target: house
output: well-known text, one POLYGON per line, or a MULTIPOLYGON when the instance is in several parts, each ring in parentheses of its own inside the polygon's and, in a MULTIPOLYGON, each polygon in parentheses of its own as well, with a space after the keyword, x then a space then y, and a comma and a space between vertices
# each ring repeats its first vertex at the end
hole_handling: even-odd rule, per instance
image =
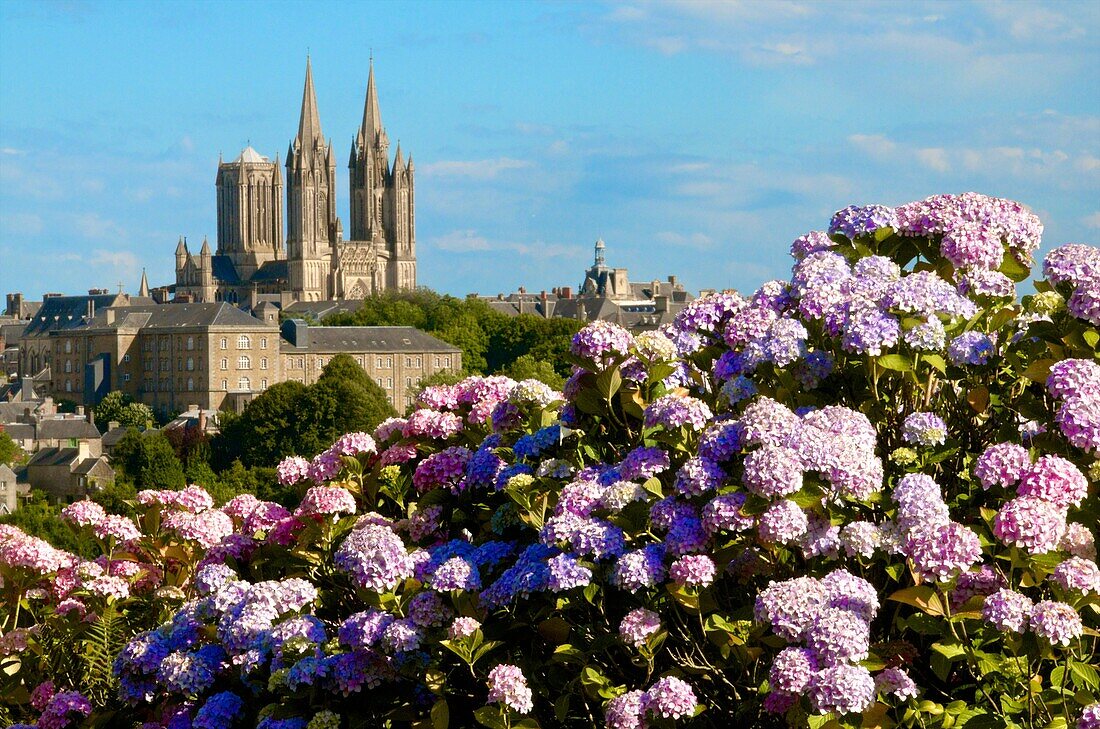
POLYGON ((0 463, 0 515, 12 513, 19 508, 19 499, 26 496, 29 490, 17 483, 17 474, 6 464, 0 463))
POLYGON ((113 485, 116 475, 104 455, 91 455, 88 442, 80 441, 77 447, 46 447, 35 453, 25 467, 25 478, 30 487, 44 491, 56 502, 69 502, 85 497, 90 493, 113 485))

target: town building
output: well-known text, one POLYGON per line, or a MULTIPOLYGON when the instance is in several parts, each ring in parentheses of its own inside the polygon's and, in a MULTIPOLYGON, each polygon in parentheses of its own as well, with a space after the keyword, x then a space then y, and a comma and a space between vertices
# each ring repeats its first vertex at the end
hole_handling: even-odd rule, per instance
POLYGON ((627 268, 613 268, 606 265, 606 244, 600 238, 595 245, 594 262, 585 272, 581 283, 576 292, 570 287, 556 287, 550 292, 532 293, 523 288, 513 294, 490 296, 470 295, 485 301, 492 309, 508 315, 531 314, 544 317, 560 317, 587 321, 602 320, 611 321, 633 330, 653 329, 671 322, 675 316, 694 296, 688 292, 674 275, 648 281, 630 281, 627 268))
POLYGON ((40 489, 59 502, 71 501, 85 497, 94 492, 113 485, 116 476, 106 456, 92 454, 87 442, 81 441, 77 446, 47 447, 40 449, 30 458, 25 467, 25 479, 31 489, 40 489))
POLYGON ((414 169, 411 154, 406 161, 399 144, 391 163, 388 136, 382 121, 371 60, 362 121, 350 147, 350 238, 345 240, 343 224, 336 214, 336 154, 323 134, 310 63, 308 59, 297 134, 290 143, 285 162, 285 181, 277 154, 274 161, 248 146, 231 162, 219 161, 216 178, 217 226, 216 251, 205 237, 198 252, 194 254, 183 236, 176 243, 176 300, 203 303, 223 301, 242 303, 257 294, 277 295, 282 306, 298 301, 361 299, 385 290, 416 288, 414 169))

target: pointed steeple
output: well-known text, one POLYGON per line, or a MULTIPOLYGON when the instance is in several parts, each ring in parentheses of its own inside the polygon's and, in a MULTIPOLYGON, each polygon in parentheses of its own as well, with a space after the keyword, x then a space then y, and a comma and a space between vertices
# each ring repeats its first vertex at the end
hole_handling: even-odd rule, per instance
POLYGON ((148 282, 145 268, 143 268, 141 280, 139 288, 139 296, 144 297, 150 297, 150 290, 148 282))
POLYGON ((178 244, 176 250, 176 256, 187 255, 188 252, 186 244, 183 236, 181 235, 178 240, 178 244))
POLYGON ((398 141, 395 158, 394 167, 395 172, 399 170, 403 165, 403 161, 402 152, 401 148, 400 141, 398 141))
POLYGON ((311 61, 307 55, 307 65, 305 82, 297 140, 303 148, 312 147, 315 140, 320 140, 323 146, 324 139, 322 134, 311 68, 311 61))
POLYGON ((212 256, 207 238, 204 235, 203 243, 202 247, 200 251, 200 254, 203 258, 212 256))
POLYGON ((385 133, 382 125, 373 70, 373 59, 371 59, 363 118, 357 140, 360 147, 379 145, 384 147, 387 143, 385 139, 385 133))

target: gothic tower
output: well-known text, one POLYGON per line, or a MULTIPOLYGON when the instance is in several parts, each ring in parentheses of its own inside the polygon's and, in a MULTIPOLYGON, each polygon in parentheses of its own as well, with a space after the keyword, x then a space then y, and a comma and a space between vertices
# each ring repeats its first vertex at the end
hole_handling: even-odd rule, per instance
POLYGON ((399 145, 392 168, 388 158, 388 137, 382 124, 372 61, 369 72, 363 119, 351 149, 349 168, 351 207, 351 240, 371 242, 379 252, 384 252, 387 263, 384 282, 386 288, 416 288, 415 235, 413 200, 413 167, 411 158, 405 164, 399 145))
POLYGON ((331 144, 326 144, 321 129, 310 64, 308 58, 298 134, 290 144, 286 162, 287 174, 287 254, 289 265, 289 284, 293 297, 302 300, 323 300, 332 298, 331 272, 333 249, 339 234, 339 223, 336 217, 335 196, 335 165, 331 144))
POLYGON ((282 178, 277 159, 273 162, 258 153, 249 145, 234 162, 219 163, 216 181, 217 193, 217 255, 229 255, 241 279, 246 280, 265 262, 283 258, 282 178))

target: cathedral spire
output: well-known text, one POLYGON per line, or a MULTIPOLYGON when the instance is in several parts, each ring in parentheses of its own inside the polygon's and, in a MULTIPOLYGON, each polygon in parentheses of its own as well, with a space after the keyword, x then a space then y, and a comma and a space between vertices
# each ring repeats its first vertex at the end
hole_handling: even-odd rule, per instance
POLYGON ((307 63, 305 83, 301 111, 299 129, 297 139, 302 148, 313 147, 316 140, 320 140, 320 144, 324 146, 324 139, 322 134, 311 68, 311 61, 307 55, 307 63))
POLYGON ((372 146, 379 142, 385 143, 385 134, 381 120, 373 69, 373 60, 371 58, 363 118, 357 141, 361 147, 372 146))
POLYGON ((144 297, 150 297, 150 290, 148 282, 145 268, 143 268, 141 280, 139 288, 139 296, 144 297))

